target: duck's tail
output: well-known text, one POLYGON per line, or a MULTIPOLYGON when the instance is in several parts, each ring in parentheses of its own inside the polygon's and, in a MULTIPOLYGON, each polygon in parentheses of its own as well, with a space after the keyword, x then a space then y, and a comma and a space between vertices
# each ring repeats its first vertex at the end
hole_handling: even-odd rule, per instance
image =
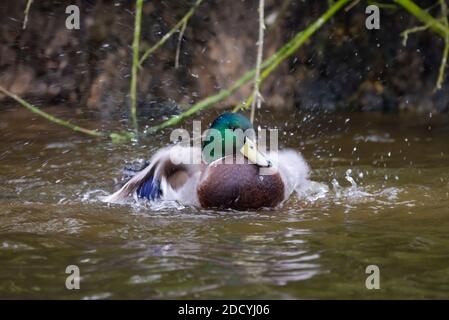
MULTIPOLYGON (((132 195, 137 195, 137 197, 153 200, 165 197, 176 199, 183 196, 180 186, 190 186, 190 184, 186 184, 183 178, 186 175, 190 177, 196 173, 200 173, 199 166, 185 165, 189 160, 192 154, 202 157, 200 152, 192 153, 191 147, 171 146, 160 150, 152 157, 148 166, 134 175, 126 184, 113 194, 104 198, 103 201, 113 203, 117 203, 122 202, 132 195), (172 194, 174 190, 176 191, 174 195, 172 194)), ((187 179, 191 182, 197 180, 187 179)), ((189 193, 194 193, 190 188, 189 193)))
POLYGON ((161 196, 160 181, 156 178, 154 174, 158 165, 158 161, 153 161, 145 168, 136 174, 124 185, 117 191, 111 195, 108 196, 103 199, 104 202, 115 203, 122 202, 132 195, 136 192, 137 196, 142 198, 146 198, 150 200, 153 200, 161 196))

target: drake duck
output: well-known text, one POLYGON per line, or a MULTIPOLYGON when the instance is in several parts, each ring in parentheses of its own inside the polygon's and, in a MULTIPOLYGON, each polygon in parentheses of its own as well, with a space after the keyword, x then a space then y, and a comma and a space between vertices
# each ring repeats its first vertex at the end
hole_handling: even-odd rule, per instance
POLYGON ((106 198, 104 201, 114 203, 121 202, 132 196, 153 201, 160 200, 174 200, 184 205, 206 208, 227 208, 239 210, 266 208, 273 208, 281 205, 295 190, 300 197, 302 193, 307 187, 309 182, 308 178, 309 168, 301 154, 294 150, 285 150, 277 151, 277 157, 273 153, 263 154, 257 148, 251 134, 253 127, 250 121, 243 115, 236 113, 224 113, 214 120, 209 129, 201 147, 175 145, 163 148, 153 155, 148 166, 136 174, 119 190, 106 198))

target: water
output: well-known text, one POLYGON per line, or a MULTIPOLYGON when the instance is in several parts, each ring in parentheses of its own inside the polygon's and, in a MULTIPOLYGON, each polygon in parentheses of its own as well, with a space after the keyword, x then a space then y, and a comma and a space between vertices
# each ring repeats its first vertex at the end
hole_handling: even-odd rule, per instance
MULTIPOLYGON (((321 190, 301 200, 292 197, 282 209, 245 212, 203 210, 183 207, 175 203, 112 205, 102 203, 98 198, 112 191, 121 178, 121 170, 126 164, 141 161, 168 142, 168 132, 161 133, 138 146, 113 144, 76 134, 48 123, 22 109, 9 108, 2 110, 0 122, 0 298, 66 298, 87 299, 110 298, 277 298, 287 299, 334 298, 449 298, 449 117, 414 115, 348 114, 309 116, 305 114, 277 114, 277 121, 267 112, 261 119, 261 123, 286 129, 280 133, 281 144, 301 151, 311 166, 313 180, 323 184, 321 190), (66 290, 67 265, 78 265, 81 273, 81 290, 66 290), (380 267, 380 290, 365 289, 366 267, 373 264, 380 267)), ((74 115, 74 111, 52 108, 49 112, 71 119, 87 127, 110 127, 114 121, 102 121, 98 115, 74 115)), ((204 115, 205 124, 209 122, 217 113, 204 115)))

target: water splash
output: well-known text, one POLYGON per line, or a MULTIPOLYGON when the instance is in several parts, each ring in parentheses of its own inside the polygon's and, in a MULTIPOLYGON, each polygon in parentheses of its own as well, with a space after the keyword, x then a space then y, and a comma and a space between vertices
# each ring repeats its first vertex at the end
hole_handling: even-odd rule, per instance
MULTIPOLYGON (((395 187, 386 188, 379 190, 375 190, 373 185, 362 186, 358 185, 352 175, 353 173, 351 169, 347 169, 345 173, 344 179, 351 184, 347 187, 342 187, 336 178, 333 178, 331 182, 333 194, 328 195, 339 204, 345 205, 349 205, 354 203, 374 201, 375 202, 384 204, 388 202, 396 201, 401 192, 401 188, 395 187)), ((364 174, 358 174, 360 179, 364 179, 364 174)))

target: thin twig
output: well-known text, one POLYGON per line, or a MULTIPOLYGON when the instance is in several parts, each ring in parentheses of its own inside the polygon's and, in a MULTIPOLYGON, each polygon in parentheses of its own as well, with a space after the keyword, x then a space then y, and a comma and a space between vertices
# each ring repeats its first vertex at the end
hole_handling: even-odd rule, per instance
POLYGON ((375 5, 381 9, 392 10, 397 10, 398 8, 398 6, 394 4, 389 4, 381 2, 369 0, 366 2, 370 5, 375 5))
POLYGON ((439 34, 440 36, 445 37, 449 30, 439 21, 427 12, 418 6, 411 0, 393 0, 407 10, 425 25, 428 25, 431 30, 439 34))
POLYGON ((353 2, 347 6, 344 10, 346 11, 344 12, 348 12, 360 2, 360 0, 353 0, 353 2))
POLYGON ((134 37, 132 46, 133 54, 132 67, 130 88, 131 108, 131 115, 133 127, 137 135, 138 133, 137 108, 137 75, 139 60, 139 46, 141 30, 141 24, 142 8, 143 0, 136 0, 135 26, 134 29, 134 37))
POLYGON ((447 28, 449 26, 448 13, 448 8, 447 4, 445 0, 440 0, 440 4, 441 8, 443 22, 447 28))
POLYGON ((10 91, 0 85, 0 92, 13 99, 21 105, 29 110, 34 113, 52 122, 57 124, 68 128, 74 131, 79 132, 95 137, 103 137, 107 136, 105 133, 94 130, 87 129, 73 124, 68 121, 59 118, 51 115, 45 112, 29 103, 10 91))
MULTIPOLYGON (((275 53, 263 62, 261 66, 261 69, 267 68, 268 72, 263 71, 261 74, 261 81, 272 71, 283 61, 290 56, 325 23, 343 7, 350 0, 339 0, 331 7, 319 18, 311 25, 303 31, 299 32, 288 42, 275 53)), ((229 88, 221 90, 221 91, 214 95, 206 98, 196 103, 186 111, 167 120, 160 124, 150 128, 148 134, 176 124, 199 111, 210 107, 233 94, 236 90, 247 83, 254 78, 255 72, 255 68, 248 71, 233 84, 229 88)))
POLYGON ((263 99, 259 90, 260 82, 260 73, 263 54, 264 28, 265 30, 264 19, 264 0, 259 0, 259 36, 257 46, 258 46, 257 55, 256 69, 254 81, 254 88, 253 95, 255 98, 251 105, 251 110, 250 119, 251 123, 254 123, 255 108, 260 109, 262 100, 263 99))
POLYGON ((187 20, 182 26, 179 36, 178 41, 176 52, 175 61, 175 69, 178 69, 179 67, 179 59, 182 42, 182 40, 187 24, 187 20))
POLYGON ((56 117, 45 112, 23 99, 18 96, 12 92, 1 86, 0 87, 0 92, 19 103, 21 106, 55 124, 65 127, 74 131, 82 133, 96 138, 108 138, 114 143, 122 143, 130 141, 135 138, 135 134, 131 132, 124 131, 120 132, 107 132, 88 129, 79 126, 71 123, 69 121, 56 117))
POLYGON ((402 42, 403 46, 406 46, 408 39, 409 34, 410 34, 426 30, 429 28, 429 25, 422 25, 424 26, 419 26, 407 29, 403 31, 400 35, 402 36, 403 40, 402 42))
MULTIPOLYGON (((448 14, 447 5, 445 0, 441 0, 439 1, 443 17, 441 23, 440 21, 418 6, 411 0, 394 0, 413 15, 419 20, 424 23, 426 27, 439 34, 443 38, 445 42, 445 46, 443 52, 442 60, 440 65, 438 78, 436 84, 435 90, 439 90, 442 86, 444 80, 445 68, 446 68, 449 51, 449 24, 447 16, 448 14)), ((414 29, 418 29, 418 27, 414 29)))
POLYGON ((185 24, 186 24, 197 8, 202 2, 204 0, 197 0, 193 7, 181 18, 171 30, 162 37, 160 41, 159 41, 144 53, 139 61, 139 67, 141 67, 143 63, 148 57, 168 40, 177 30, 185 24))
MULTIPOLYGON (((436 90, 440 90, 444 81, 445 75, 445 70, 447 66, 447 61, 449 53, 449 32, 447 32, 444 41, 445 41, 445 45, 441 62, 439 70, 439 73, 436 85, 436 90)), ((448 10, 447 4, 446 4, 445 0, 440 0, 440 3, 443 23, 445 27, 449 29, 448 10)))
POLYGON ((444 81, 445 74, 445 70, 447 66, 447 62, 449 53, 449 39, 448 37, 445 41, 445 45, 443 53, 442 59, 439 70, 439 74, 436 85, 436 90, 440 90, 444 81))
MULTIPOLYGON (((294 38, 290 41, 282 48, 276 53, 273 61, 266 66, 266 67, 262 65, 263 70, 260 77, 261 84, 278 66, 282 62, 291 55, 316 31, 331 17, 343 6, 350 0, 346 1, 340 1, 336 2, 334 6, 329 9, 324 15, 303 31, 296 34, 294 38), (328 13, 332 13, 329 16, 328 13)), ((245 102, 238 105, 231 111, 236 112, 242 109, 246 109, 247 107, 251 105, 254 98, 252 93, 245 102)))
POLYGON ((33 1, 34 0, 28 0, 26 6, 25 10, 24 11, 24 18, 23 22, 22 29, 25 30, 27 25, 29 13, 31 5, 33 1))

